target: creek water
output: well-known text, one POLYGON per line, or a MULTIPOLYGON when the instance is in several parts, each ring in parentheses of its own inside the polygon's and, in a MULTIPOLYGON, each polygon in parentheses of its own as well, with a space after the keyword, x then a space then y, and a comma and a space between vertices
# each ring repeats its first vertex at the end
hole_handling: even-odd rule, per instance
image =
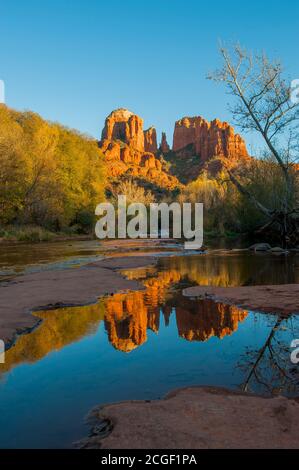
MULTIPOLYGON (((50 448, 71 447, 73 442, 88 434, 89 428, 84 419, 95 405, 130 399, 159 399, 172 389, 193 385, 212 385, 253 392, 262 395, 298 396, 299 380, 298 368, 290 361, 291 341, 299 337, 299 317, 292 315, 284 319, 278 315, 253 312, 207 300, 193 300, 182 296, 182 289, 196 284, 226 286, 299 283, 299 260, 297 256, 280 256, 261 254, 211 251, 208 255, 193 254, 188 256, 174 253, 170 256, 160 256, 157 266, 123 272, 129 279, 137 279, 145 286, 143 291, 121 293, 99 299, 96 305, 36 312, 36 316, 42 320, 33 332, 19 336, 13 348, 7 351, 5 364, 0 364, 0 448, 50 448)), ((97 245, 81 242, 72 246, 67 243, 53 246, 54 254, 39 246, 38 260, 30 255, 25 261, 21 253, 0 258, 3 276, 23 270, 51 269, 58 264, 62 268, 84 262, 88 259, 103 255, 103 249, 97 245)))

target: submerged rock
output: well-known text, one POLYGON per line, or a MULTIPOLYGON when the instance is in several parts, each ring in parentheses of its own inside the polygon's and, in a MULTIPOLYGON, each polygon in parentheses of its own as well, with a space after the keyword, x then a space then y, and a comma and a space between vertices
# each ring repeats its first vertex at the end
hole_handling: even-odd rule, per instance
POLYGON ((249 250, 254 251, 270 251, 272 246, 267 243, 257 243, 253 245, 249 248, 249 250))
POLYGON ((273 253, 278 254, 288 254, 289 252, 289 251, 284 249, 280 247, 274 247, 273 249, 272 247, 270 251, 273 253))

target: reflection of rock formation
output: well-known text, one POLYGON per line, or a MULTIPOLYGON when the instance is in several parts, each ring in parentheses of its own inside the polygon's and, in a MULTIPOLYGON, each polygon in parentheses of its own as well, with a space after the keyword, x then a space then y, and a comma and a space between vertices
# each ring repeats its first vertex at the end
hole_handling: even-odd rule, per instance
MULTIPOLYGON (((115 348, 124 352, 129 352, 144 343, 147 338, 147 328, 157 333, 159 329, 160 311, 163 315, 165 324, 168 325, 172 313, 175 314, 179 336, 190 341, 205 341, 214 336, 222 338, 233 333, 238 327, 238 323, 247 317, 247 312, 232 306, 216 303, 210 300, 193 301, 179 296, 171 297, 168 291, 168 287, 179 282, 181 278, 180 273, 175 271, 163 271, 154 277, 149 277, 143 281, 147 290, 123 294, 118 294, 105 299, 105 326, 108 333, 109 340, 115 348)), ((141 277, 142 272, 138 272, 141 277)))
POLYGON ((179 336, 189 341, 205 341, 214 336, 221 338, 231 334, 237 330, 239 322, 243 321, 249 313, 234 306, 216 303, 211 300, 187 301, 180 299, 179 305, 176 309, 176 319, 179 336))
MULTIPOLYGON (((235 257, 228 256, 224 258, 219 257, 199 256, 197 257, 187 257, 181 256, 164 259, 163 264, 165 264, 165 270, 159 273, 159 279, 162 275, 166 278, 168 277, 172 279, 170 282, 175 283, 185 279, 188 283, 194 283, 200 285, 208 285, 228 287, 241 285, 254 275, 257 275, 257 266, 245 259, 244 254, 242 259, 235 257)), ((149 286, 153 279, 156 275, 155 268, 148 268, 129 271, 125 271, 125 275, 131 280, 138 280, 149 286)), ((261 264, 261 267, 265 265, 265 260, 255 260, 261 264)))
POLYGON ((142 282, 146 288, 144 295, 146 299, 147 305, 151 308, 155 308, 164 304, 167 296, 167 288, 171 285, 177 284, 181 280, 181 276, 179 272, 174 270, 167 271, 163 271, 154 277, 150 277, 142 282))
MULTIPOLYGON (((291 283, 297 283, 298 276, 296 276, 297 271, 296 266, 290 263, 286 264, 282 258, 276 259, 261 257, 254 257, 248 252, 243 252, 239 254, 232 251, 223 255, 187 256, 173 256, 162 260, 164 272, 169 274, 171 272, 172 277, 176 276, 178 280, 172 282, 178 282, 179 278, 185 282, 199 285, 206 286, 232 287, 246 285, 274 285, 284 283, 286 279, 291 280, 291 283), (279 269, 276 268, 279 262, 279 269)), ((126 275, 130 279, 140 280, 142 283, 147 276, 147 278, 155 276, 155 272, 151 267, 143 270, 127 271, 126 275)))
POLYGON ((105 299, 105 305, 106 309, 105 318, 105 327, 108 333, 109 340, 115 348, 124 352, 129 352, 131 351, 145 342, 147 337, 146 331, 148 322, 147 311, 144 301, 143 293, 138 291, 126 294, 117 294, 112 297, 105 299))
POLYGON ((217 304, 210 300, 194 301, 181 296, 178 292, 172 293, 169 288, 177 285, 182 281, 196 280, 199 284, 230 285, 241 284, 242 275, 248 276, 247 267, 244 273, 236 270, 235 264, 229 265, 229 257, 221 267, 217 264, 219 260, 197 257, 193 258, 175 257, 163 260, 164 267, 160 270, 155 267, 125 271, 125 275, 130 279, 138 279, 144 284, 145 290, 116 295, 105 298, 97 305, 72 308, 64 308, 51 311, 43 311, 35 314, 42 319, 41 325, 31 333, 19 337, 14 347, 7 351, 5 364, 1 365, 0 370, 4 372, 16 365, 25 362, 34 362, 41 359, 54 349, 58 350, 96 330, 101 319, 105 319, 105 325, 110 343, 120 351, 129 352, 146 342, 148 329, 157 333, 160 327, 160 314, 163 314, 165 326, 168 326, 172 316, 175 317, 179 336, 191 341, 204 341, 213 336, 221 338, 232 333, 237 330, 238 323, 246 318, 247 312, 234 307, 221 304, 217 304))
MULTIPOLYGON (((131 292, 127 294, 117 294, 112 297, 105 299, 106 312, 105 315, 105 326, 108 333, 109 340, 115 348, 125 352, 129 352, 144 343, 147 338, 147 328, 158 333, 160 318, 160 307, 165 301, 167 294, 167 287, 180 279, 178 272, 166 272, 159 273, 159 277, 151 277, 143 281, 147 290, 141 291, 131 292)), ((141 269, 138 274, 141 275, 141 269)))
MULTIPOLYGON (((166 289, 169 284, 174 280, 169 272, 162 272, 158 279, 153 277, 144 280, 143 282, 146 287, 146 291, 138 291, 125 294, 117 294, 112 297, 105 299, 106 312, 105 317, 105 326, 108 333, 109 340, 115 348, 124 352, 129 352, 144 343, 147 338, 147 329, 151 329, 154 332, 158 332, 159 328, 160 314, 160 306, 165 301, 166 289)), ((141 277, 144 270, 138 270, 141 277)), ((130 272, 126 273, 130 278, 130 272)))

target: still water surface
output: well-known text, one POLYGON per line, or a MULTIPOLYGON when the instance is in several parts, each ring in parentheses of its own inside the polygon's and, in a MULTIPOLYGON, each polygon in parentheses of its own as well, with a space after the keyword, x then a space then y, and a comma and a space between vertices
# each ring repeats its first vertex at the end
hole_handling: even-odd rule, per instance
POLYGON ((181 288, 198 284, 226 286, 289 283, 299 283, 298 257, 285 257, 232 252, 224 255, 219 254, 161 257, 156 267, 126 271, 125 276, 140 280, 144 286, 144 291, 124 293, 100 299, 96 305, 34 313, 42 320, 39 327, 29 334, 20 336, 15 345, 6 353, 6 364, 0 366, 0 448, 36 447, 68 447, 89 432, 83 419, 95 405, 129 399, 154 399, 163 397, 171 389, 192 385, 214 385, 251 391, 265 395, 298 395, 299 379, 298 370, 290 361, 290 344, 293 338, 299 338, 299 320, 296 315, 284 319, 279 316, 252 312, 206 300, 193 300, 182 297, 181 288))
POLYGON ((152 240, 121 240, 116 243, 112 241, 103 243, 97 240, 83 241, 69 240, 52 243, 20 244, 6 244, 0 245, 0 281, 25 272, 37 272, 45 270, 62 269, 79 266, 84 263, 95 261, 101 259, 105 256, 120 256, 134 254, 134 251, 145 253, 173 251, 181 250, 182 246, 175 243, 169 240, 162 244, 152 240))

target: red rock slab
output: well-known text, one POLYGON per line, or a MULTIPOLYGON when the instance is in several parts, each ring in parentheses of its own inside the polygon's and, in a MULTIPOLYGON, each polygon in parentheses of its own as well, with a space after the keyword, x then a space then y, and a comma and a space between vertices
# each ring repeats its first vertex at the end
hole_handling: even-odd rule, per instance
POLYGON ((131 401, 107 405, 94 410, 91 416, 94 426, 89 437, 76 445, 82 448, 123 449, 233 449, 241 448, 246 449, 297 449, 299 445, 298 425, 299 413, 299 405, 297 401, 281 397, 265 398, 209 387, 196 387, 177 390, 169 394, 165 399, 148 402, 144 401, 131 401))
POLYGON ((183 290, 183 295, 189 297, 193 297, 210 298, 218 302, 235 305, 244 309, 264 312, 288 314, 295 313, 299 313, 299 284, 288 284, 284 285, 264 286, 219 287, 209 286, 194 286, 183 290))

